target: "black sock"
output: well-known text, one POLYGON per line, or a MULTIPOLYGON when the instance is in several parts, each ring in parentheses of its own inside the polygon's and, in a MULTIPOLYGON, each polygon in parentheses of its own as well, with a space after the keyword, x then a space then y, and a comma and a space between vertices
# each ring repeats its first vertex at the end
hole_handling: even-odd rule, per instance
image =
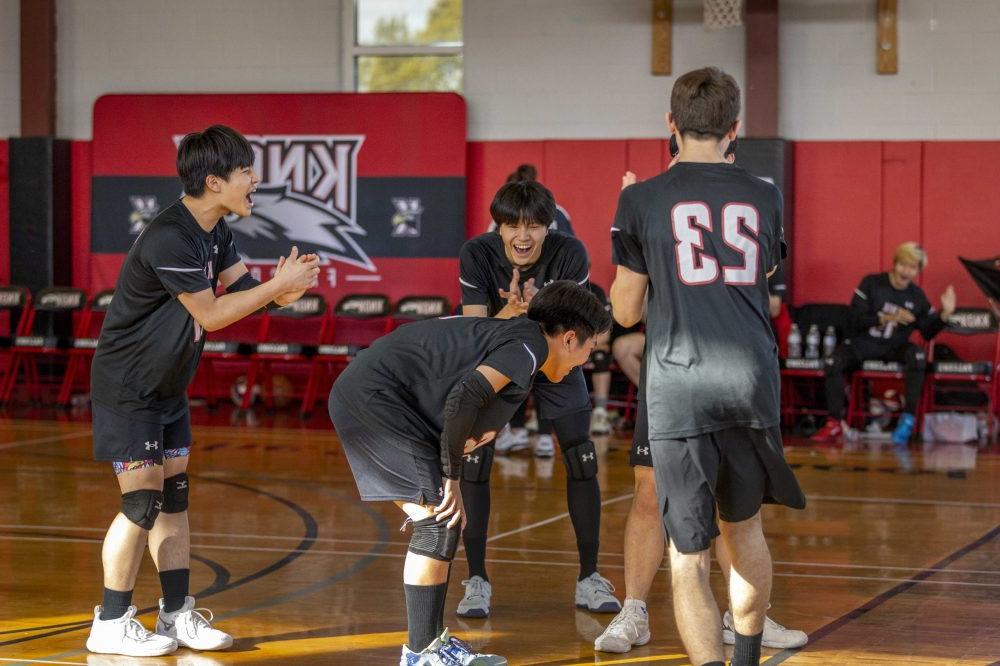
POLYGON ((404 584, 406 606, 409 637, 407 647, 414 652, 420 652, 427 648, 441 633, 436 631, 439 620, 439 613, 443 613, 443 609, 447 588, 447 583, 436 585, 414 585, 404 584))
POLYGON ((579 580, 583 580, 597 571, 597 560, 599 548, 600 518, 601 510, 600 487, 596 478, 585 480, 567 479, 567 499, 568 509, 576 535, 580 561, 579 580))
POLYGON ((745 636, 735 631, 735 643, 733 656, 731 662, 732 666, 755 666, 759 665, 762 639, 763 632, 753 636, 745 636))
POLYGON ((707 662, 701 666, 725 666, 725 663, 722 661, 713 661, 711 662, 707 662))
POLYGON ((440 636, 443 632, 445 628, 444 621, 444 616, 446 596, 447 589, 450 582, 451 565, 449 562, 448 574, 444 586, 445 593, 441 594, 438 603, 436 630, 436 635, 440 636))
POLYGON ((133 590, 119 591, 104 588, 102 606, 99 619, 103 621, 121 618, 132 604, 133 590))
POLYGON ((467 523, 462 535, 470 577, 479 576, 489 582, 485 564, 486 552, 487 529, 491 507, 490 482, 470 482, 462 480, 461 487, 466 514, 467 523))
POLYGON ((159 572, 159 576, 163 593, 163 598, 164 602, 163 611, 167 613, 171 613, 179 610, 184 606, 189 589, 189 569, 177 569, 159 572))

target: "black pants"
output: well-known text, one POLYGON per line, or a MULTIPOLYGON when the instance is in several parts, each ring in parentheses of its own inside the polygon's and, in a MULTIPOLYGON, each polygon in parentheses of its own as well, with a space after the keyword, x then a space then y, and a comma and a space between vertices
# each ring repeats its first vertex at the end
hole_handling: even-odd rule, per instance
POLYGON ((845 398, 844 385, 845 377, 862 366, 864 361, 875 360, 900 362, 904 364, 905 412, 914 414, 920 401, 922 387, 926 369, 926 355, 920 347, 909 342, 900 347, 888 348, 864 339, 846 343, 838 347, 826 362, 825 371, 825 390, 829 416, 838 419, 843 419, 845 398))

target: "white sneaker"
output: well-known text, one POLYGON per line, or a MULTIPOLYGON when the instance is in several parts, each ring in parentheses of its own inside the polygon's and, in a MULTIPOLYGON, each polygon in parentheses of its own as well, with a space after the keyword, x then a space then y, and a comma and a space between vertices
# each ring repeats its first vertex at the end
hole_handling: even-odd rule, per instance
POLYGON ((225 649, 231 646, 233 641, 232 637, 224 632, 212 627, 211 622, 214 617, 210 610, 202 608, 194 609, 195 599, 187 595, 183 608, 173 613, 164 613, 163 608, 163 599, 160 599, 160 613, 157 620, 156 629, 157 634, 175 639, 179 645, 198 650, 218 650, 225 649), (199 611, 206 611, 209 615, 207 620, 199 611))
POLYGON ((508 423, 498 434, 496 438, 495 453, 503 455, 525 450, 530 448, 530 443, 528 433, 525 428, 511 428, 508 423))
POLYGON ((595 572, 588 577, 576 583, 575 603, 577 607, 587 609, 592 612, 611 613, 618 613, 623 607, 613 595, 614 586, 606 579, 595 572))
POLYGON ((592 411, 590 426, 590 433, 597 435, 607 435, 612 431, 610 419, 606 408, 602 407, 597 407, 592 411))
POLYGON ((529 415, 526 419, 525 424, 525 428, 528 432, 532 434, 537 433, 539 427, 538 420, 537 410, 533 410, 529 412, 529 415))
POLYGON ((414 652, 404 645, 399 662, 399 666, 507 666, 508 662, 506 658, 494 654, 477 653, 474 648, 465 642, 450 636, 446 630, 421 652, 414 652))
POLYGON ((101 606, 97 606, 90 634, 85 645, 91 653, 116 654, 130 656, 158 656, 172 653, 178 648, 178 642, 172 638, 155 634, 146 630, 140 622, 134 618, 138 608, 132 605, 120 619, 100 620, 101 606))
POLYGON ((604 632, 595 641, 594 646, 596 651, 615 653, 627 653, 632 647, 646 645, 650 640, 649 622, 647 610, 644 604, 635 600, 627 599, 624 607, 615 617, 604 632))
POLYGON ((465 593, 458 605, 456 615, 469 618, 485 618, 489 616, 492 591, 491 584, 478 575, 461 582, 465 587, 465 593))
MULTIPOLYGON (((797 630, 790 630, 766 617, 763 631, 762 646, 777 649, 798 648, 804 646, 808 641, 807 633, 797 630)), ((729 609, 724 614, 722 623, 723 629, 723 642, 730 645, 735 644, 735 633, 733 615, 729 609)))
POLYGON ((555 447, 553 438, 551 435, 543 434, 537 436, 534 451, 535 456, 541 458, 553 458, 555 451, 555 447))

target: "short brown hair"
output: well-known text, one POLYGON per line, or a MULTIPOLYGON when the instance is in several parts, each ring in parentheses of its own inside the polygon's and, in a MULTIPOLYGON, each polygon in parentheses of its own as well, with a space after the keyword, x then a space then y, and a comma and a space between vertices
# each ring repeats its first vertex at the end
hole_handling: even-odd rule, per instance
POLYGON ((671 95, 671 111, 675 125, 682 135, 692 135, 698 139, 721 139, 731 130, 739 115, 741 101, 739 87, 734 78, 717 67, 708 67, 687 72, 675 81, 671 95))

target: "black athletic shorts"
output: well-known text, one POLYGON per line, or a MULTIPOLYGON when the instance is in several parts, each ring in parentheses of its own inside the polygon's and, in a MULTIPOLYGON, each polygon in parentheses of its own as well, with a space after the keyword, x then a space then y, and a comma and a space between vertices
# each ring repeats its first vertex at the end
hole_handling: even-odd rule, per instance
POLYGON ((582 369, 578 367, 572 370, 561 382, 555 383, 548 380, 542 373, 538 373, 535 377, 532 388, 539 419, 556 419, 579 412, 588 412, 586 417, 589 425, 589 413, 591 409, 590 395, 582 369))
POLYGON ((443 500, 443 481, 439 461, 417 456, 407 450, 411 445, 392 433, 376 431, 361 423, 341 401, 334 399, 335 391, 330 397, 329 410, 336 432, 346 456, 362 500, 367 501, 396 501, 411 502, 424 505, 437 505, 443 500))
POLYGON ((192 447, 192 438, 190 413, 187 409, 180 418, 169 424, 150 423, 121 415, 93 401, 92 406, 93 449, 95 460, 102 461, 129 462, 147 460, 162 462, 165 451, 192 447))
POLYGON ((759 449, 767 445, 767 440, 777 429, 731 428, 684 439, 654 440, 651 445, 658 500, 667 534, 679 552, 688 553, 706 550, 719 532, 716 522, 716 505, 719 518, 727 522, 741 522, 754 516, 760 509, 769 486, 768 472, 759 449))

